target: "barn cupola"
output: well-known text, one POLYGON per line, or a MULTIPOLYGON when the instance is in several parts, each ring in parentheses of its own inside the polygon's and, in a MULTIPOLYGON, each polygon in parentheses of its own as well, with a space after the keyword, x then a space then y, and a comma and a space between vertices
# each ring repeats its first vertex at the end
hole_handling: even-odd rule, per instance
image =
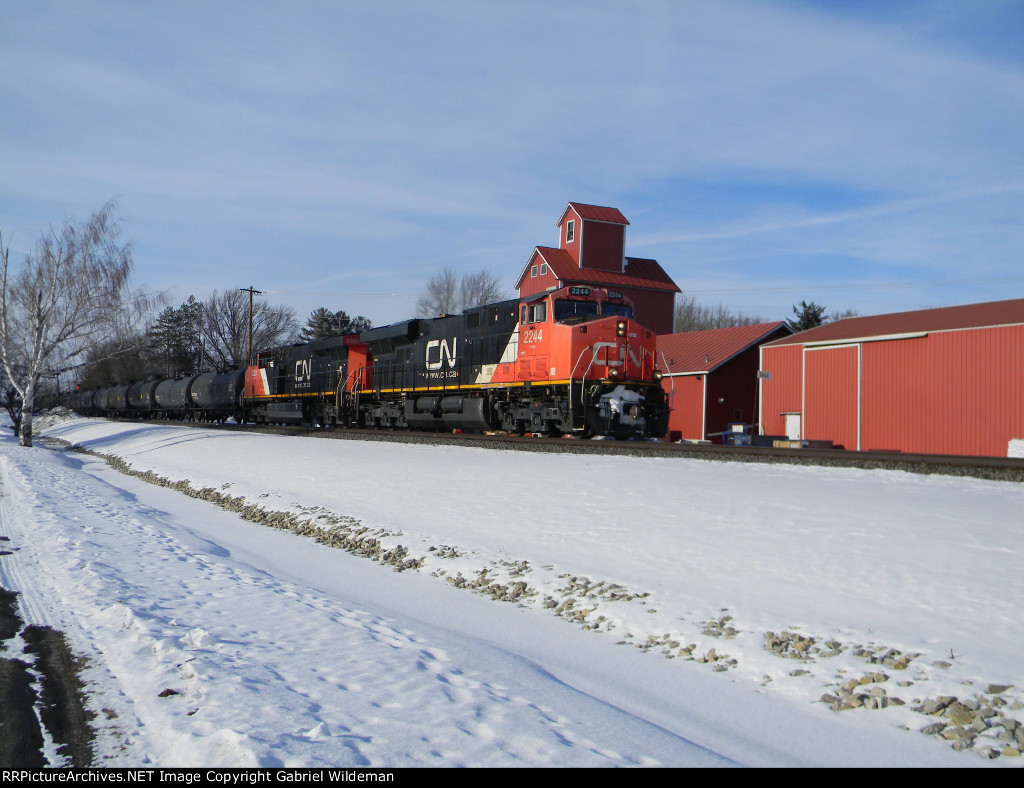
POLYGON ((559 231, 559 248, 567 251, 580 269, 599 270, 623 274, 625 265, 625 230, 629 223, 620 211, 613 208, 569 202, 557 224, 559 231))

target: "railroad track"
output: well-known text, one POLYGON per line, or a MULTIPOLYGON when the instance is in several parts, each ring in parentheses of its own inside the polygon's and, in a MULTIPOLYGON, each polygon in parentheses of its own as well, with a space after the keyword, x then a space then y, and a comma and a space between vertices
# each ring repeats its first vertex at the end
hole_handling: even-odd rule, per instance
MULTIPOLYGON (((766 447, 636 441, 561 439, 544 437, 514 436, 503 433, 479 434, 459 434, 380 429, 328 428, 289 425, 285 426, 221 424, 186 422, 167 422, 179 425, 221 430, 344 440, 364 440, 419 444, 476 446, 485 449, 580 454, 635 456, 738 462, 772 463, 894 470, 923 474, 935 474, 1024 483, 1024 459, 1012 458, 916 454, 893 452, 854 452, 837 449, 802 448, 798 449, 766 447)), ((150 423, 144 419, 133 423, 150 423)))

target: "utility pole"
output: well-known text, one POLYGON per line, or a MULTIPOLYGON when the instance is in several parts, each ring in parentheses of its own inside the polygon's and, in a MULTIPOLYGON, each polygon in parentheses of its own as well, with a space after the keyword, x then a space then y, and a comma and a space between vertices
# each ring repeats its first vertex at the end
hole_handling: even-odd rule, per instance
POLYGON ((251 284, 249 288, 239 288, 240 292, 249 292, 249 311, 248 315, 249 319, 248 346, 247 364, 251 364, 252 360, 253 318, 253 300, 255 295, 263 295, 262 291, 255 290, 251 284))

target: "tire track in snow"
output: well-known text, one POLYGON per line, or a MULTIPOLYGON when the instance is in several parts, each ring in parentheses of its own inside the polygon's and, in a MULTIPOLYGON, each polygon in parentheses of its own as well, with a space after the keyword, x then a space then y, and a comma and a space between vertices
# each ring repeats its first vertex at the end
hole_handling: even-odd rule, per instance
MULTIPOLYGON (((621 765, 656 762, 643 755, 627 756, 594 742, 579 724, 466 668, 444 650, 387 617, 347 606, 339 600, 284 580, 238 557, 180 518, 142 504, 131 494, 111 495, 102 461, 61 462, 57 453, 33 463, 31 480, 19 479, 25 495, 9 515, 34 524, 56 550, 33 556, 50 582, 40 589, 37 577, 18 579, 24 587, 36 585, 40 600, 34 615, 44 618, 61 606, 95 656, 115 677, 122 696, 106 701, 117 716, 107 731, 117 735, 100 756, 109 764, 281 766, 304 765, 621 765)), ((190 498, 180 506, 206 520, 236 524, 240 519, 190 498)), ((7 477, 19 473, 5 466, 7 477)))

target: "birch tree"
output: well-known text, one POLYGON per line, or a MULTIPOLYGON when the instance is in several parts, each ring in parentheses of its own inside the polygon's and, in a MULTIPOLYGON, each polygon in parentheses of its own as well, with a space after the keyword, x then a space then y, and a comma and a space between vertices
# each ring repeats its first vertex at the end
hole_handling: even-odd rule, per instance
POLYGON ((18 434, 21 446, 32 446, 32 416, 41 379, 66 373, 82 365, 86 349, 105 344, 113 355, 124 349, 137 334, 130 327, 146 305, 145 295, 131 292, 128 285, 133 266, 131 245, 119 243, 120 225, 113 215, 115 201, 110 201, 80 226, 65 222, 60 229, 49 228, 27 254, 20 268, 11 267, 9 243, 0 234, 0 365, 21 406, 18 434))

